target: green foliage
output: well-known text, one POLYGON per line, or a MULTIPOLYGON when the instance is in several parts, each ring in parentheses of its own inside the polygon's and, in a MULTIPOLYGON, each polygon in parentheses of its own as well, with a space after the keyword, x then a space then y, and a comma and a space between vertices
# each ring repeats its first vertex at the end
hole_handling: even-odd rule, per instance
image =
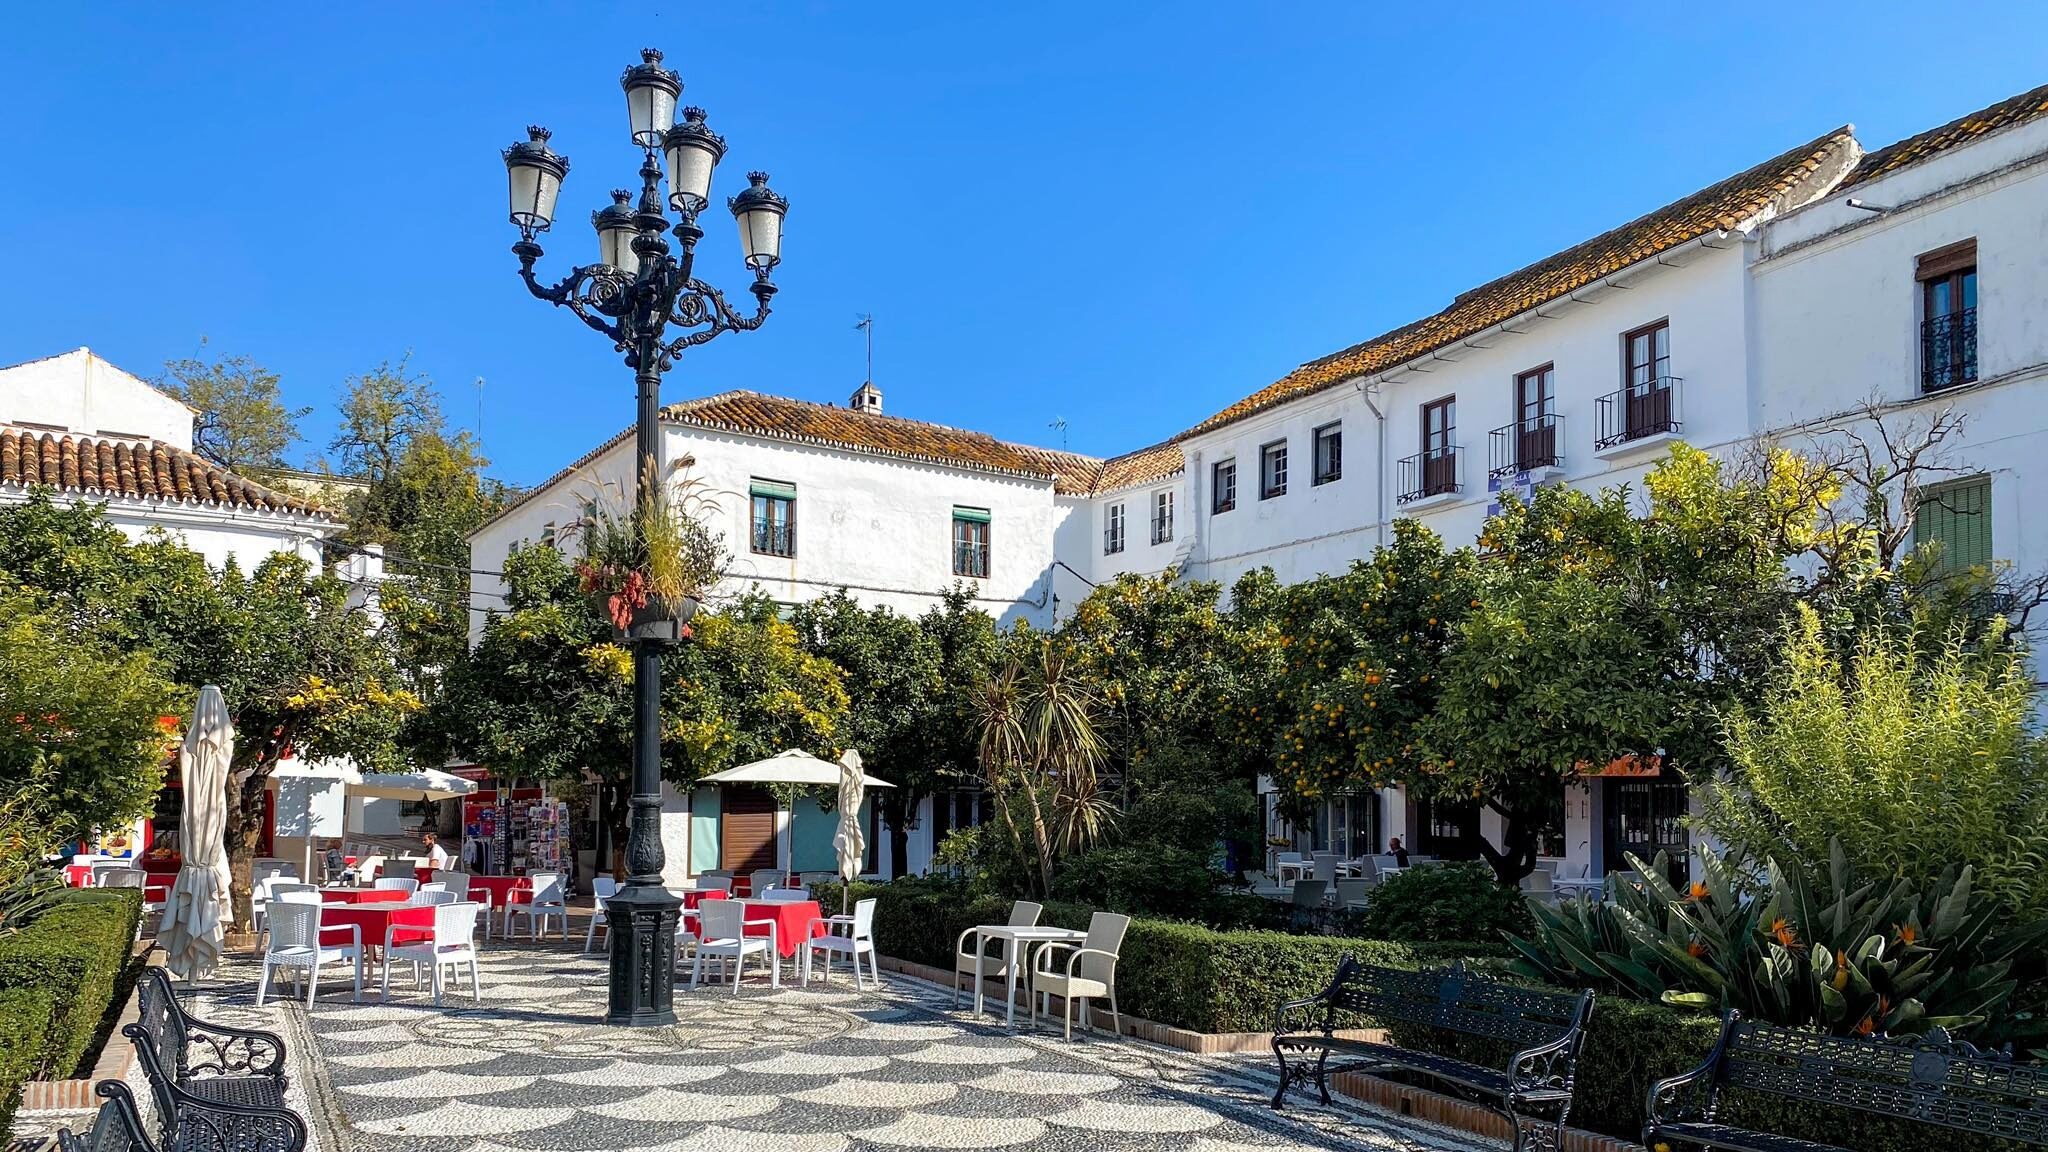
POLYGON ((1162 841, 1148 840, 1142 843, 1100 847, 1064 860, 1052 889, 1056 898, 1108 909, 1179 918, 1197 918, 1202 914, 1220 878, 1210 869, 1206 852, 1199 852, 1162 841))
POLYGON ((0 938, 0 1113, 12 1109, 15 1098, 10 1076, 26 1063, 29 1078, 67 1078, 73 1076, 103 1034, 105 1019, 126 987, 143 895, 139 890, 84 890, 66 893, 55 906, 21 932, 0 938), (27 1017, 6 1009, 10 1002, 33 1014, 27 1017))
POLYGON ((1703 794, 1704 824, 1721 840, 1767 850, 1778 843, 1817 880, 1837 842, 1851 867, 1864 875, 1901 877, 1915 886, 1927 885, 1956 865, 1971 866, 1979 893, 2030 919, 2048 915, 2048 738, 2030 729, 2034 684, 2023 655, 1997 640, 1973 645, 1959 628, 1940 636, 1880 626, 1862 634, 1846 661, 1826 644, 1818 614, 1806 609, 1785 639, 1784 668, 1759 706, 1733 710, 1726 739, 1735 771, 1703 794))
POLYGON ((1102 840, 1117 812, 1102 789, 1099 773, 1104 751, 1098 728, 1099 699, 1065 648, 1035 634, 1021 633, 1012 638, 1010 654, 990 677, 976 686, 977 755, 985 788, 994 800, 1004 830, 1019 853, 1030 857, 1035 867, 1035 892, 1051 892, 1056 858, 1083 852, 1102 840))
POLYGON ((1681 893, 1667 882, 1662 858, 1650 866, 1632 858, 1629 879, 1610 878, 1605 901, 1570 901, 1556 908, 1531 902, 1539 927, 1533 940, 1515 940, 1525 974, 1560 984, 1588 983, 1642 998, 1720 1009, 1737 1008, 1752 1018, 1793 1026, 1816 1026, 1837 1034, 1917 1034, 1937 1025, 1980 1043, 2037 1042, 2043 1034, 2043 945, 2048 943, 2048 920, 2014 924, 1999 905, 1973 889, 1971 868, 1951 869, 1925 888, 1904 879, 1859 876, 1836 845, 1822 883, 1810 884, 1804 869, 1701 850, 1701 878, 1681 893))
POLYGON ((151 653, 161 674, 181 687, 185 702, 205 683, 222 688, 237 732, 234 770, 240 786, 228 790, 228 842, 237 871, 237 909, 247 923, 247 871, 260 829, 265 780, 287 751, 317 758, 347 756, 368 770, 397 764, 399 726, 420 705, 416 695, 402 684, 389 636, 372 628, 339 579, 317 573, 298 555, 272 553, 246 575, 234 564, 213 571, 198 554, 161 535, 131 544, 96 505, 57 506, 39 492, 26 503, 0 511, 0 578, 16 582, 66 626, 79 647, 151 653))
POLYGON ((1416 867, 1386 878, 1369 892, 1367 907, 1355 926, 1362 936, 1407 942, 1499 941, 1507 934, 1527 934, 1532 924, 1520 891, 1501 885, 1488 867, 1475 861, 1416 867))
POLYGON ((39 985, 34 987, 0 988, 0 1131, 7 1127, 20 1101, 22 1085, 37 1075, 44 1055, 49 1048, 49 1031, 56 1013, 57 993, 55 989, 39 985))
POLYGON ((173 745, 166 722, 176 705, 173 689, 147 654, 123 654, 85 633, 59 614, 43 609, 31 593, 0 594, 0 798, 0 890, 17 878, 9 862, 14 858, 33 859, 96 827, 116 828, 150 811, 162 782, 165 759, 173 745), (19 853, 7 847, 18 840, 19 853))
POLYGON ((154 383, 198 412, 192 433, 195 453, 225 468, 245 472, 286 466, 285 453, 300 438, 297 423, 312 411, 308 408, 291 409, 282 402, 278 375, 245 356, 231 356, 208 361, 190 358, 166 362, 163 376, 154 383))
MULTIPOLYGON (((722 535, 708 527, 707 514, 692 479, 663 476, 650 486, 601 484, 581 494, 586 512, 564 534, 574 537, 580 554, 575 564, 580 592, 599 601, 609 620, 622 632, 631 627, 636 611, 654 605, 663 612, 674 612, 687 599, 699 599, 717 582, 728 562, 722 535)), ((651 457, 641 467, 652 471, 651 457)))

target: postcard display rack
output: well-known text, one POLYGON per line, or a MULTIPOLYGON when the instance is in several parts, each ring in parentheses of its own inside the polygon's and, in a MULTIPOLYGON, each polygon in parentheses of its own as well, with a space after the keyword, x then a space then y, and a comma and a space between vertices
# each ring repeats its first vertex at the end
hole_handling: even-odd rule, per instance
POLYGON ((568 805, 548 797, 543 789, 533 788, 482 788, 464 799, 465 864, 480 874, 521 875, 536 871, 573 872, 574 862, 568 805))

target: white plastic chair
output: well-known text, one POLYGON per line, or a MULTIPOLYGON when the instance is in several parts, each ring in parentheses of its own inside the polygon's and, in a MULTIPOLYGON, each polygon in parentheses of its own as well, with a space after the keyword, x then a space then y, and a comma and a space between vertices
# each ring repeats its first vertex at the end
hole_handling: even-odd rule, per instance
POLYGON ((310 901, 301 898, 300 902, 319 902, 318 891, 313 885, 302 883, 282 876, 272 875, 256 882, 252 889, 252 918, 257 936, 257 946, 259 953, 263 950, 268 927, 267 910, 269 904, 295 894, 313 894, 310 901))
POLYGON ((269 938, 264 954, 256 1001, 258 1007, 264 1003, 273 968, 286 967, 294 970, 295 989, 299 972, 304 972, 307 985, 307 1006, 311 1007, 316 997, 319 967, 330 963, 351 962, 354 968, 352 1001, 360 1001, 363 956, 360 925, 348 925, 351 942, 345 945, 329 945, 321 942, 320 920, 322 908, 316 891, 310 903, 304 901, 304 892, 272 900, 267 915, 269 938))
POLYGON ((430 884, 414 895, 409 902, 418 905, 440 906, 464 902, 457 894, 430 884))
POLYGON ((432 883, 441 885, 446 890, 454 893, 460 898, 466 900, 470 889, 470 875, 464 872, 449 870, 435 870, 431 876, 432 883))
POLYGON ((705 901, 700 907, 700 933, 693 954, 690 985, 693 989, 700 984, 703 963, 707 958, 731 963, 733 991, 738 992, 746 955, 759 953, 767 960, 771 969, 771 987, 779 988, 779 955, 774 921, 767 921, 768 934, 764 936, 745 935, 744 907, 740 902, 731 900, 705 901))
POLYGON ((92 862, 91 886, 98 887, 105 886, 104 878, 111 873, 135 869, 134 862, 126 859, 101 859, 92 862))
POLYGON ((613 876, 598 876, 592 880, 593 910, 583 950, 586 955, 593 949, 596 931, 601 928, 605 928, 609 949, 610 939, 606 909, 606 901, 618 892, 618 883, 613 876))
POLYGON ((1555 902, 1556 892, 1553 873, 1549 868, 1540 865, 1521 880, 1521 888, 1527 897, 1546 902, 1555 902))
POLYGON ((295 862, 281 858, 257 858, 252 863, 251 868, 252 880, 272 876, 284 876, 296 881, 301 879, 299 868, 295 862))
POLYGON ((1275 871, 1281 882, 1285 883, 1298 876, 1307 866, 1302 853, 1295 851, 1282 851, 1277 853, 1275 871))
POLYGON ((760 898, 768 901, 781 902, 791 902, 811 899, 811 892, 807 887, 773 887, 766 889, 760 898))
POLYGON ((142 869, 131 867, 118 867, 95 872, 96 885, 103 888, 131 888, 140 889, 145 887, 145 874, 142 869))
POLYGON ((1375 882, 1370 879, 1340 879, 1335 882, 1335 905, 1339 910, 1365 906, 1367 892, 1375 882))
POLYGON ((851 962, 857 991, 862 990, 860 958, 864 954, 868 957, 870 974, 879 989, 880 985, 878 964, 873 935, 873 918, 877 902, 876 898, 865 898, 856 902, 851 916, 838 916, 819 918, 813 924, 824 923, 831 929, 848 928, 846 935, 833 931, 826 935, 812 936, 806 941, 802 967, 802 984, 809 986, 814 958, 818 952, 825 952, 824 980, 830 984, 833 956, 842 954, 847 955, 851 962))
POLYGON ((539 872, 529 875, 531 893, 525 902, 507 902, 503 920, 503 933, 509 941, 513 934, 513 915, 522 914, 528 918, 530 939, 538 940, 544 932, 547 920, 551 917, 559 917, 561 934, 566 938, 567 923, 565 882, 561 873, 539 872))
POLYGON ((484 910, 481 905, 469 902, 448 902, 435 905, 434 923, 431 938, 401 945, 393 943, 395 935, 406 927, 394 924, 387 927, 384 943, 384 962, 382 976, 382 996, 389 1000, 390 971, 393 963, 400 960, 412 961, 416 988, 420 987, 422 963, 430 968, 433 1003, 441 1006, 444 985, 442 968, 467 964, 472 984, 473 999, 480 1002, 480 983, 475 935, 477 919, 484 910))
POLYGON ((419 887, 418 881, 414 878, 393 878, 378 878, 372 885, 373 890, 396 891, 402 891, 410 895, 416 893, 419 887))
POLYGON ((734 879, 728 874, 702 873, 696 879, 696 887, 701 890, 716 890, 730 894, 733 889, 734 879))
MULTIPOLYGON (((959 1005, 963 979, 973 982, 977 969, 977 956, 972 941, 978 938, 972 927, 962 933, 956 941, 956 962, 953 982, 954 1006, 959 1005)), ((996 939, 996 948, 980 961, 984 977, 1007 981, 1009 976, 1008 942, 996 939)), ((1042 906, 1032 901, 1014 901, 1006 926, 1013 927, 1035 926, 1042 912, 1042 906)))
POLYGON ((786 874, 782 869, 764 869, 753 871, 750 875, 749 893, 755 896, 760 896, 770 888, 780 886, 785 882, 786 874))
POLYGON ((1061 996, 1064 1036, 1071 1041, 1075 1002, 1079 1001, 1083 1028, 1092 1028, 1089 1000, 1108 998, 1116 1033, 1121 1034, 1121 1023, 1115 997, 1115 970, 1122 940, 1130 923, 1129 916, 1095 911, 1085 940, 1079 948, 1063 942, 1049 942, 1038 951, 1032 977, 1033 1004, 1031 1017, 1034 1027, 1040 999, 1061 996), (1065 953, 1065 964, 1057 970, 1054 966, 1058 954, 1065 953))

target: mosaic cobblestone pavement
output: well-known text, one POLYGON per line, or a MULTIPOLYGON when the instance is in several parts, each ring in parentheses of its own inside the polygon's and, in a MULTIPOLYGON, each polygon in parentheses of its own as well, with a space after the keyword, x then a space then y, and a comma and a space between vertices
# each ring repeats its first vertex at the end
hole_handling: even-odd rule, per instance
POLYGON ((774 991, 751 975, 744 989, 677 986, 675 1027, 634 1031, 603 1026, 604 958, 579 956, 572 947, 497 944, 485 950, 480 1004, 463 988, 437 1009, 401 967, 386 1003, 368 980, 362 1003, 350 1003, 342 968, 332 968, 316 1005, 276 1000, 255 1008, 253 964, 239 963, 193 994, 198 1015, 280 1030, 293 1048, 320 1152, 754 1152, 896 1152, 909 1149, 1014 1149, 1189 1152, 1320 1149, 1474 1152, 1496 1146, 1381 1111, 1293 1102, 1283 1115, 1265 1106, 1273 1081, 1261 1062, 1247 1057, 1196 1057, 1151 1045, 1091 1036, 1068 1045, 1053 1031, 1010 1033, 994 1014, 978 1022, 937 987, 886 973, 884 990, 854 994, 842 969, 832 985, 774 991))

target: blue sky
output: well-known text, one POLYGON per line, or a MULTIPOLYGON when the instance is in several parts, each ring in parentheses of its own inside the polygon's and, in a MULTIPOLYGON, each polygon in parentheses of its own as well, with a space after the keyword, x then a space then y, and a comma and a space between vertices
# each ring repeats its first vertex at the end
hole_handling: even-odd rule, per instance
MULTIPOLYGON (((695 352, 670 375, 667 400, 741 387, 841 403, 864 376, 857 313, 876 315, 876 376, 892 412, 1055 446, 1112 454, 1163 439, 1308 360, 1442 307, 1452 296, 1850 121, 1874 147, 2047 81, 2048 5, 1901 5, 1875 1, 1783 13, 1670 5, 1069 4, 329 5, 33 5, 10 13, 0 45, 0 106, 9 110, 0 204, 0 364, 88 345, 142 376, 198 349, 251 355, 281 373, 291 402, 316 406, 301 452, 324 448, 342 379, 405 352, 442 386, 456 422, 474 426, 482 377, 486 449, 503 479, 531 484, 631 421, 631 379, 603 340, 527 295, 516 279, 499 149, 539 122, 574 163, 544 272, 595 258, 587 216, 636 170, 616 77, 643 45, 660 46, 731 146, 715 188, 722 199, 759 166, 792 201, 775 318, 695 352)), ((720 210, 700 251, 699 271, 744 298, 734 228, 720 210)))

